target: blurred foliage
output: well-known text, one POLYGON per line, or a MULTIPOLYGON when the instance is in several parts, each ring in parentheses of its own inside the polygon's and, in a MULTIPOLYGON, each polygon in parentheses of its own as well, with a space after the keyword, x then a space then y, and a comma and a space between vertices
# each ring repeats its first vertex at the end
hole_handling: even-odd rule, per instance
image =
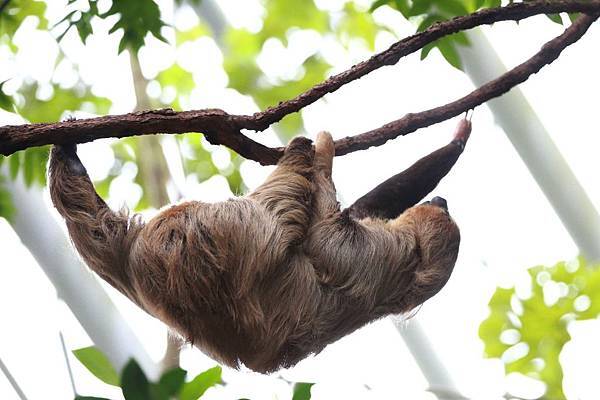
MULTIPOLYGON (((500 7, 503 2, 500 0, 375 0, 372 5, 370 10, 373 11, 382 6, 388 6, 398 11, 407 19, 414 20, 418 26, 417 31, 421 31, 425 30, 437 22, 451 19, 455 17, 469 14, 484 8, 500 7)), ((453 66, 462 70, 462 63, 455 47, 469 44, 468 39, 462 31, 442 38, 424 47, 421 52, 421 59, 425 59, 433 48, 437 48, 445 59, 453 66)), ((561 16, 557 14, 548 15, 548 18, 554 22, 561 24, 563 23, 561 16)), ((576 18, 577 14, 569 14, 572 21, 576 18)), ((513 0, 504 1, 505 4, 513 3, 513 0)), ((525 1, 535 1, 533 0, 522 0, 525 1)))
MULTIPOLYGON (((15 211, 11 198, 10 193, 3 187, 3 183, 5 179, 1 174, 0 177, 0 218, 5 218, 10 221, 15 211)), ((2 164, 4 159, 3 156, 0 156, 0 167, 2 164)))
MULTIPOLYGON (((267 40, 278 41, 287 51, 290 34, 304 30, 316 32, 322 36, 333 35, 343 44, 347 45, 353 40, 363 41, 370 50, 374 50, 375 38, 378 31, 384 28, 376 24, 369 12, 362 10, 353 2, 347 2, 339 13, 328 13, 318 8, 312 0, 304 1, 301 7, 289 7, 289 3, 284 0, 264 0, 265 13, 262 23, 262 29, 258 32, 253 32, 243 29, 228 29, 224 39, 224 67, 229 77, 229 86, 241 93, 251 96, 261 109, 276 105, 281 101, 289 99, 303 92, 326 79, 332 66, 325 59, 318 50, 306 57, 299 66, 293 66, 298 72, 294 77, 270 77, 259 67, 257 60, 267 40)), ((279 123, 274 126, 282 141, 287 141, 302 132, 303 126, 301 113, 296 113, 287 116, 279 123)))
POLYGON ((7 43, 12 50, 16 52, 17 48, 11 40, 18 29, 26 18, 33 18, 37 20, 37 29, 47 29, 49 25, 45 17, 46 5, 42 0, 12 0, 6 4, 2 13, 0 13, 0 43, 7 43))
MULTIPOLYGON (((263 11, 260 29, 253 31, 226 26, 222 37, 212 38, 220 45, 229 87, 252 98, 259 108, 263 109, 294 97, 327 78, 332 67, 317 44, 299 59, 290 57, 289 72, 276 76, 265 71, 259 61, 267 45, 283 53, 294 53, 298 42, 294 35, 305 34, 317 40, 334 39, 345 49, 358 45, 373 52, 378 32, 389 29, 377 23, 370 11, 387 5, 415 23, 420 32, 436 22, 483 8, 501 5, 499 0, 376 0, 369 9, 354 1, 347 1, 330 10, 321 10, 313 0, 304 1, 301 7, 292 7, 284 0, 262 0, 263 11)), ((70 30, 75 30, 84 45, 92 35, 100 35, 97 22, 102 19, 108 22, 109 38, 117 31, 121 32, 117 51, 131 49, 135 53, 146 44, 149 35, 166 42, 162 34, 163 28, 173 29, 175 34, 172 45, 182 49, 211 35, 210 21, 205 21, 201 14, 197 23, 183 30, 167 26, 155 0, 130 0, 99 2, 95 0, 68 0, 63 15, 50 25, 45 16, 46 2, 30 0, 11 0, 0 17, 0 43, 6 43, 15 55, 19 50, 11 39, 27 18, 35 18, 38 30, 50 30, 59 42, 70 30)), ((108 113, 111 105, 109 100, 95 95, 80 79, 73 87, 65 88, 58 83, 38 82, 26 77, 16 92, 6 93, 4 83, 0 83, 0 109, 16 113, 31 122, 54 122, 80 110, 100 115, 108 113)), ((219 168, 214 164, 215 148, 207 144, 198 134, 177 135, 184 173, 193 176, 200 183, 216 175, 225 175, 232 193, 241 194, 246 190, 239 168, 244 159, 231 152, 227 166, 219 168)), ((159 91, 150 105, 184 110, 202 88, 202 81, 209 79, 175 61, 150 80, 159 91)), ((113 146, 115 162, 106 178, 96 183, 100 194, 107 197, 114 178, 122 174, 123 167, 132 165, 137 172, 133 183, 142 188, 142 196, 134 208, 139 211, 149 207, 147 175, 139 161, 142 154, 135 137, 118 141, 113 146)), ((11 178, 22 170, 26 183, 45 183, 46 148, 27 150, 8 158, 11 178)), ((465 34, 459 33, 443 39, 423 49, 421 57, 426 57, 435 46, 453 66, 461 67, 456 46, 468 44, 465 34)), ((302 111, 288 116, 273 127, 283 143, 303 132, 302 111)), ((55 68, 63 62, 71 62, 62 51, 56 60, 47 60, 55 68)), ((200 4, 200 0, 175 1, 176 6, 200 4)), ((5 196, 0 196, 2 211, 11 208, 5 196)))
POLYGON ((506 373, 520 373, 543 382, 546 386, 545 397, 556 400, 565 399, 562 387, 563 373, 559 358, 562 348, 571 338, 567 329, 570 322, 597 318, 600 314, 600 268, 587 264, 584 259, 580 258, 571 263, 560 262, 551 267, 539 266, 528 269, 530 293, 524 295, 512 288, 498 288, 489 302, 490 314, 480 325, 479 334, 485 345, 486 357, 502 359, 506 373))
POLYGON ((6 81, 0 83, 0 108, 6 111, 10 112, 14 112, 15 110, 14 106, 14 102, 11 96, 10 96, 5 93, 3 88, 6 83, 6 81))
POLYGON ((72 351, 75 356, 92 374, 105 383, 115 386, 119 386, 120 378, 118 374, 106 356, 94 346, 83 348, 72 351))
MULTIPOLYGON (((188 371, 178 367, 163 373, 157 382, 150 382, 137 362, 131 359, 124 368, 120 376, 105 355, 95 347, 91 346, 73 351, 78 360, 95 376, 106 384, 121 388, 125 400, 196 400, 202 397, 208 389, 226 385, 222 378, 222 368, 218 365, 199 374, 192 379, 187 380, 188 371)), ((314 383, 301 383, 293 384, 293 400, 310 400, 311 396, 310 391, 314 383)), ((74 400, 108 400, 103 398, 77 395, 74 400)))
POLYGON ((102 19, 106 19, 112 16, 117 16, 116 21, 112 26, 108 33, 121 31, 123 35, 120 40, 118 49, 119 53, 129 48, 137 51, 144 45, 146 36, 150 34, 162 41, 167 42, 160 32, 165 25, 162 20, 158 5, 152 0, 125 0, 113 1, 109 10, 104 13, 99 12, 98 0, 87 0, 87 2, 79 0, 68 0, 67 13, 57 26, 65 22, 67 26, 57 39, 61 40, 72 27, 76 29, 81 39, 85 43, 89 36, 94 33, 92 21, 95 17, 102 19))
MULTIPOLYGON (((496 7, 501 5, 501 0, 415 0, 411 1, 407 0, 376 0, 371 7, 372 11, 382 6, 386 5, 398 11, 407 19, 415 20, 418 25, 417 31, 424 31, 432 25, 440 21, 448 20, 458 16, 469 14, 483 8, 496 7)), ((433 48, 437 48, 445 59, 453 66, 462 70, 462 64, 456 48, 456 46, 469 44, 467 39, 464 33, 460 32, 455 34, 444 37, 424 47, 421 52, 421 58, 424 59, 430 52, 433 48)))

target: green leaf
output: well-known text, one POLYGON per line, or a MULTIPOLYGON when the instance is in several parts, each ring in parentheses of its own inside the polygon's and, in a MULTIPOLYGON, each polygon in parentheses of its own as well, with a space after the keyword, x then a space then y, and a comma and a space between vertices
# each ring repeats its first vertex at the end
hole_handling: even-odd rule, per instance
POLYGON ((439 9, 445 13, 447 17, 452 17, 464 15, 468 14, 469 12, 468 10, 462 2, 458 0, 443 0, 438 2, 437 0, 436 5, 439 9))
POLYGON ((420 58, 423 61, 436 46, 436 42, 433 42, 426 45, 421 49, 420 58))
POLYGON ((558 24, 562 25, 563 23, 561 16, 558 14, 547 14, 546 16, 552 21, 558 24))
POLYGON ((165 26, 161 19, 159 6, 152 0, 132 0, 128 1, 113 1, 110 9, 106 13, 98 15, 102 18, 106 18, 117 14, 118 18, 108 33, 113 33, 119 30, 123 30, 123 36, 119 45, 119 53, 129 48, 137 52, 143 45, 147 34, 151 34, 159 40, 166 42, 166 39, 162 36, 161 31, 162 27, 165 26))
POLYGON ((600 268, 590 268, 581 258, 572 263, 559 262, 552 266, 537 266, 529 269, 531 296, 524 299, 517 298, 514 289, 506 289, 498 288, 489 303, 491 314, 480 325, 479 334, 485 345, 486 356, 504 359, 506 373, 517 372, 542 381, 547 389, 544 397, 559 400, 565 398, 562 386, 563 373, 559 358, 564 345, 571 340, 566 324, 574 315, 577 320, 596 318, 600 313, 600 268), (519 346, 527 345, 528 352, 517 359, 504 357, 510 346, 500 340, 503 332, 508 329, 518 331, 519 346), (563 284, 569 289, 548 305, 544 296, 544 287, 548 284, 563 284), (579 312, 575 307, 575 299, 581 295, 589 296, 591 306, 579 312))
POLYGON ((179 393, 185 382, 187 371, 177 367, 164 373, 161 377, 158 383, 164 394, 168 397, 172 397, 179 393))
POLYGON ((410 10, 410 6, 408 0, 395 0, 394 3, 396 9, 399 10, 404 17, 408 17, 410 10))
POLYGON ((222 381, 221 377, 222 369, 220 366, 216 366, 201 373, 192 380, 184 385, 180 393, 179 400, 196 400, 202 396, 209 388, 221 383, 222 381))
POLYGON ((372 12, 377 9, 392 2, 394 0, 376 0, 371 6, 369 9, 369 12, 372 12))
POLYGON ((456 42, 449 37, 444 38, 439 40, 437 46, 443 56, 451 65, 460 70, 462 70, 462 62, 458 53, 456 49, 456 42))
POLYGON ((18 175, 19 170, 20 166, 20 160, 22 152, 18 152, 18 153, 13 154, 8 158, 9 160, 9 172, 11 179, 15 180, 18 175))
POLYGON ((490 8, 494 8, 502 6, 501 5, 501 0, 486 0, 486 7, 490 8))
POLYGON ((5 94, 3 90, 3 87, 6 82, 6 81, 0 83, 0 108, 1 108, 9 112, 13 112, 15 111, 13 102, 12 97, 5 94))
POLYGON ((126 365, 121 376, 121 386, 123 395, 126 400, 147 400, 151 399, 150 390, 150 386, 147 378, 137 362, 135 360, 131 359, 126 365))
POLYGON ((3 182, 5 178, 0 175, 0 218, 4 218, 10 221, 12 217, 16 211, 13 205, 11 193, 3 187, 3 182))
POLYGON ((116 371, 106 356, 94 346, 74 350, 73 353, 78 360, 95 376, 105 383, 115 386, 119 386, 119 377, 116 371))
POLYGON ((431 14, 424 18, 418 26, 417 28, 417 32, 420 32, 425 30, 435 23, 444 20, 444 17, 438 14, 431 14))
POLYGON ((290 2, 287 0, 268 0, 264 1, 266 14, 263 23, 263 28, 260 33, 261 43, 268 38, 273 37, 280 39, 287 46, 287 33, 291 28, 310 29, 323 33, 329 29, 329 21, 328 14, 317 7, 313 0, 304 0, 299 7, 290 7, 290 2))
POLYGON ((432 7, 433 0, 414 0, 408 14, 410 15, 408 16, 415 16, 424 14, 429 13, 429 11, 432 7))
POLYGON ((337 25, 336 29, 336 33, 345 44, 349 43, 349 38, 361 38, 366 42, 370 50, 374 50, 376 36, 380 28, 378 27, 370 14, 357 9, 354 3, 348 2, 344 7, 344 12, 337 25))
POLYGON ((299 382, 294 384, 293 395, 293 396, 292 400, 310 400, 311 398, 311 389, 314 384, 314 383, 299 382))
POLYGON ((28 17, 34 17, 38 20, 37 27, 39 30, 47 29, 47 21, 45 17, 46 5, 43 1, 25 0, 18 1, 12 0, 7 5, 2 14, 0 14, 0 37, 6 35, 10 38, 12 38, 21 25, 22 22, 28 17))

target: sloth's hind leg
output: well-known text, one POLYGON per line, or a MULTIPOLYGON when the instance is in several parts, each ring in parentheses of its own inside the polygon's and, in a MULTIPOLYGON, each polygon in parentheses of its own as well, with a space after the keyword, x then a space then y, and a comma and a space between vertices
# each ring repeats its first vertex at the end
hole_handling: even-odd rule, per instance
POLYGON ((278 163, 277 167, 264 183, 255 190, 249 197, 256 200, 264 206, 270 213, 274 214, 279 224, 283 229, 283 240, 288 243, 303 241, 306 234, 310 219, 310 211, 312 204, 312 186, 314 153, 311 141, 304 137, 297 137, 292 140, 285 150, 284 154, 278 163))
POLYGON ((420 159, 406 170, 388 179, 357 200, 348 210, 351 216, 357 219, 361 219, 369 217, 387 219, 393 219, 409 208, 416 204, 435 188, 439 182, 450 170, 454 165, 463 151, 471 130, 471 122, 463 118, 459 123, 453 140, 445 146, 420 159))

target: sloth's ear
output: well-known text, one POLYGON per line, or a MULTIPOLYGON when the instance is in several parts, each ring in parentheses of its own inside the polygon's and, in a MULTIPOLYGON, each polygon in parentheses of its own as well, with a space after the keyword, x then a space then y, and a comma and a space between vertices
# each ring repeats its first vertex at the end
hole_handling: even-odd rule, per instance
POLYGON ((453 139, 450 143, 443 147, 422 158, 407 169, 385 181, 360 198, 352 205, 348 209, 349 214, 354 218, 359 219, 370 217, 375 218, 394 219, 407 209, 418 203, 436 187, 440 181, 452 168, 462 153, 471 131, 471 122, 465 119, 460 121, 453 139))

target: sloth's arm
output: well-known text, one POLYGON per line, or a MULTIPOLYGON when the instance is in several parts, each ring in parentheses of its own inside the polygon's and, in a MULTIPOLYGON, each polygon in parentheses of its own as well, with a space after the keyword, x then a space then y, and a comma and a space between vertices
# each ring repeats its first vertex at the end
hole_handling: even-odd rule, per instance
POLYGON ((311 141, 304 137, 297 137, 292 140, 286 148, 284 154, 278 163, 276 168, 266 181, 247 197, 255 200, 266 208, 272 214, 282 231, 281 237, 284 241, 284 244, 299 243, 304 240, 310 220, 310 211, 312 206, 313 190, 312 186, 314 153, 311 141))
POLYGON ((459 123, 453 140, 445 146, 420 159, 406 170, 388 179, 360 198, 352 205, 348 209, 349 214, 356 219, 361 219, 369 217, 388 219, 393 219, 409 208, 416 204, 435 188, 439 182, 452 168, 462 153, 471 131, 471 122, 463 118, 459 123))
POLYGON ((127 260, 131 243, 139 231, 140 227, 135 221, 130 221, 126 213, 113 212, 99 196, 96 192, 86 170, 77 155, 75 145, 54 145, 51 151, 49 167, 49 186, 52 202, 58 211, 64 218, 71 238, 77 250, 89 267, 118 290, 135 301, 135 296, 131 287, 127 269, 127 260))

